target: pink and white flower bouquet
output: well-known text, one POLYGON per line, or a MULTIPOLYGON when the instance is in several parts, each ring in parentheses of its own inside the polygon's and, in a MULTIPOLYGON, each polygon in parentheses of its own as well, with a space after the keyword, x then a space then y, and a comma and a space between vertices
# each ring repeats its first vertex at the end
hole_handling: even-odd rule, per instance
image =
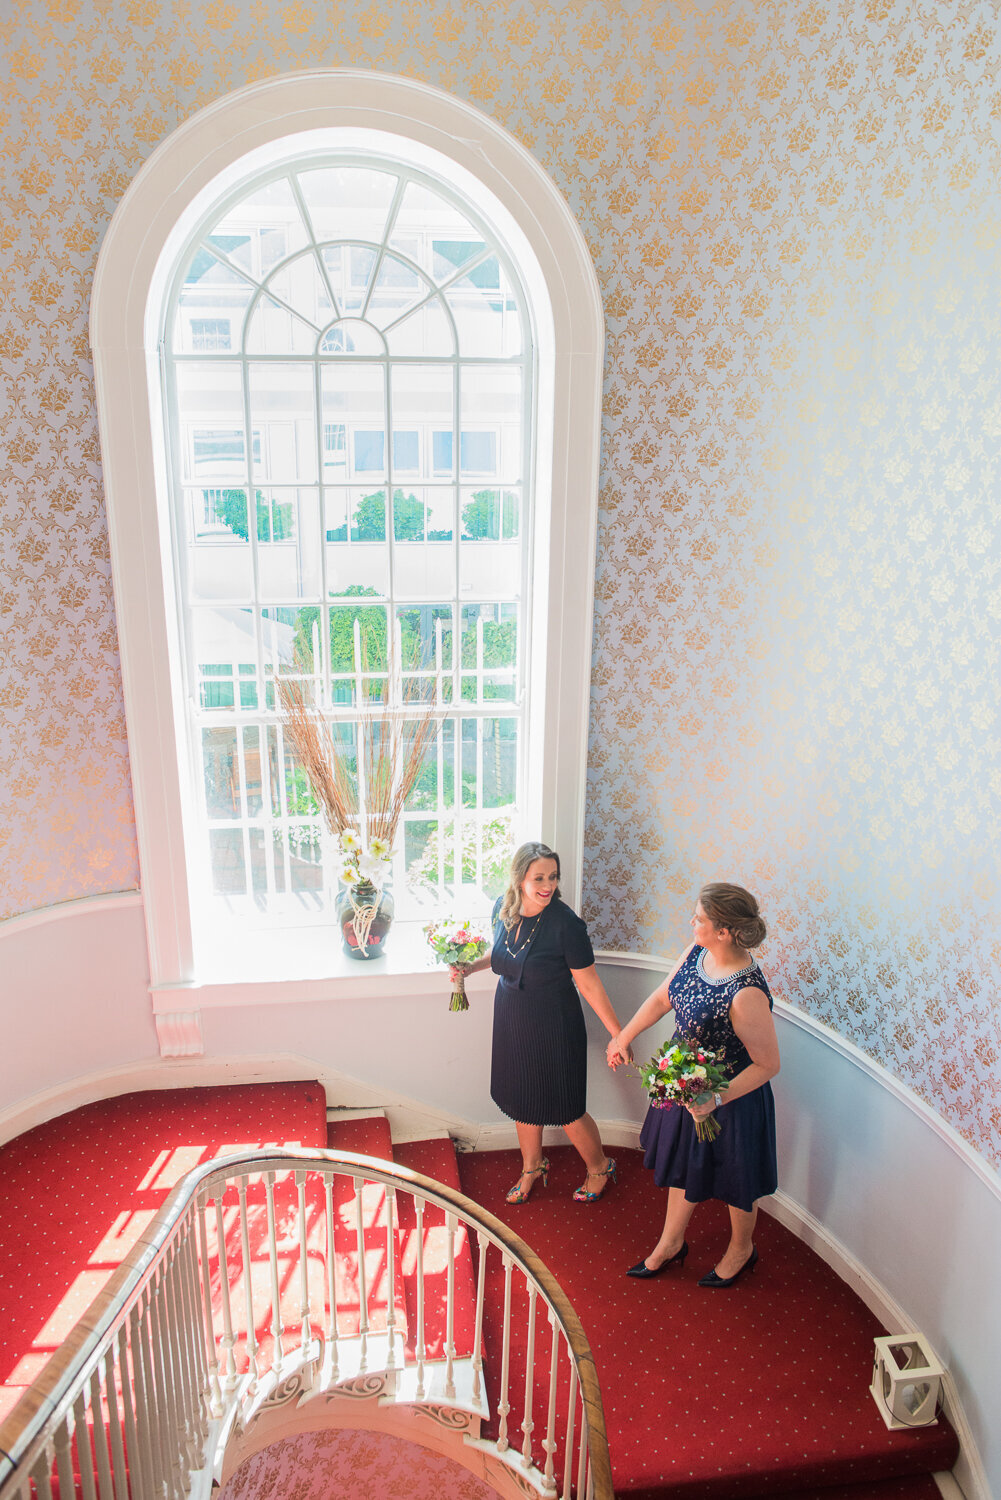
MULTIPOLYGON (((451 968, 461 970, 466 966, 473 964, 485 954, 489 945, 487 939, 474 929, 471 923, 458 923, 453 920, 428 923, 424 929, 429 945, 436 956, 451 968)), ((460 971, 453 983, 450 1011, 466 1011, 469 1007, 465 992, 464 974, 460 971)))

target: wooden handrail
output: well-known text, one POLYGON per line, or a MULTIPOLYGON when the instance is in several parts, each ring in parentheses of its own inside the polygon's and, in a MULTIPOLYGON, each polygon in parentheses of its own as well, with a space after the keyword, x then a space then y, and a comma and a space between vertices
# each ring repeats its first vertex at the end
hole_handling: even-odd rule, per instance
POLYGON ((177 1183, 151 1223, 77 1324, 0 1426, 0 1482, 16 1468, 48 1424, 66 1416, 92 1364, 152 1276, 179 1222, 197 1199, 233 1179, 270 1172, 336 1169, 388 1186, 404 1186, 431 1203, 464 1219, 506 1252, 538 1286, 562 1329, 578 1372, 581 1399, 587 1415, 591 1471, 595 1500, 614 1500, 603 1409, 593 1353, 574 1308, 553 1274, 527 1243, 497 1217, 459 1191, 411 1169, 362 1154, 290 1147, 257 1149, 220 1157, 199 1165, 177 1183))

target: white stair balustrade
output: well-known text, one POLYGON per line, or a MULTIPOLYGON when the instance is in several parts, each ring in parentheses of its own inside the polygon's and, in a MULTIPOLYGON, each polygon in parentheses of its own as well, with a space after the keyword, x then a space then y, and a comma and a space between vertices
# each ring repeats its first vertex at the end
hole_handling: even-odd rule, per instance
POLYGON ((505 1496, 561 1496, 561 1500, 613 1500, 601 1399, 592 1355, 578 1320, 559 1285, 526 1244, 499 1220, 452 1188, 382 1160, 343 1152, 269 1148, 218 1158, 185 1177, 61 1348, 0 1427, 0 1500, 51 1500, 55 1479, 62 1500, 78 1491, 84 1500, 206 1500, 214 1484, 224 1483, 243 1460, 291 1430, 355 1425, 384 1426, 447 1451, 505 1496), (494 1299, 500 1312, 499 1349, 484 1349, 484 1315, 494 1299), (407 1200, 413 1256, 402 1253, 400 1201, 407 1200), (493 1376, 497 1414, 496 1435, 485 1435, 493 1376), (402 1291, 405 1279, 414 1312, 405 1329, 402 1291))

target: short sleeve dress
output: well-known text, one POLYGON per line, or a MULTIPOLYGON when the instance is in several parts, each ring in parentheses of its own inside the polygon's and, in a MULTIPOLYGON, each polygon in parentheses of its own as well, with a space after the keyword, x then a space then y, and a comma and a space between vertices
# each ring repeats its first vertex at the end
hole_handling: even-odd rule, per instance
POLYGON ((579 1119, 586 1112, 587 1036, 581 1004, 570 970, 590 967, 595 959, 585 923, 564 903, 557 898, 535 918, 523 919, 517 937, 498 920, 500 901, 493 907, 494 943, 490 968, 499 976, 494 1003, 490 1097, 508 1117, 525 1124, 561 1126, 579 1119))
MULTIPOLYGON (((659 1187, 681 1187, 691 1203, 713 1198, 749 1212, 758 1198, 773 1193, 777 1186, 776 1138, 773 1094, 768 1081, 729 1104, 725 1100, 716 1113, 721 1132, 713 1142, 699 1142, 690 1112, 684 1107, 649 1108, 640 1139, 646 1167, 652 1169, 659 1187)), ((704 965, 705 949, 695 946, 670 984, 678 1036, 721 1054, 720 1064, 731 1079, 752 1061, 730 1022, 730 1008, 737 991, 750 987, 761 989, 773 1007, 769 986, 756 962, 723 980, 707 976, 704 965)))

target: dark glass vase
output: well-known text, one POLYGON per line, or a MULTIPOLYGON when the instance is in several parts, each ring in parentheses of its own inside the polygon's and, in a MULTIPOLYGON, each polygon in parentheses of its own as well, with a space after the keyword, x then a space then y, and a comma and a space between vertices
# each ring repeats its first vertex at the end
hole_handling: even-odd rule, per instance
POLYGON ((363 961, 379 958, 384 951, 387 935, 392 924, 395 908, 392 893, 380 890, 366 882, 361 882, 350 889, 346 887, 341 890, 336 901, 335 910, 340 927, 344 952, 353 959, 363 961), (374 905, 377 909, 365 936, 363 922, 356 922, 356 908, 364 912, 374 905))

